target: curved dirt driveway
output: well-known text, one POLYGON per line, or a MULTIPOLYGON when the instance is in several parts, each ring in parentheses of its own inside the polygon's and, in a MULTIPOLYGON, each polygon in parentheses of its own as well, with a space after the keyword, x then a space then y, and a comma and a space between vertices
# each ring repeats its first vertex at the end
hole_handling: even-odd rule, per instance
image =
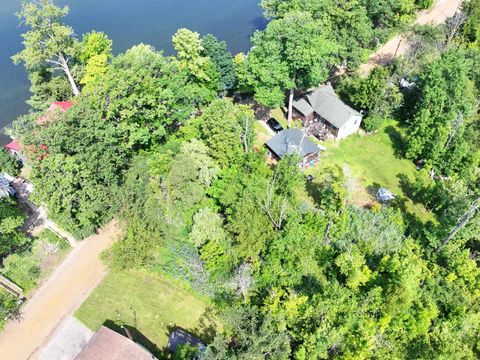
MULTIPOLYGON (((397 55, 405 53, 408 49, 408 45, 406 41, 403 41, 402 35, 398 35, 385 44, 373 54, 370 57, 368 62, 360 66, 361 72, 367 74, 375 67, 378 65, 383 65, 389 62, 397 55)), ((420 25, 433 24, 440 24, 445 22, 448 18, 453 16, 462 2, 462 0, 437 0, 431 8, 427 10, 423 10, 418 13, 415 23, 420 25)))
POLYGON ((60 325, 62 321, 74 312, 103 278, 106 273, 106 269, 99 257, 100 253, 111 245, 115 240, 117 233, 115 220, 95 234, 89 237, 79 243, 77 247, 73 248, 66 258, 62 263, 31 298, 21 307, 21 321, 10 321, 0 335, 0 359, 18 360, 33 359, 38 357, 40 349, 46 344, 56 328, 60 325))

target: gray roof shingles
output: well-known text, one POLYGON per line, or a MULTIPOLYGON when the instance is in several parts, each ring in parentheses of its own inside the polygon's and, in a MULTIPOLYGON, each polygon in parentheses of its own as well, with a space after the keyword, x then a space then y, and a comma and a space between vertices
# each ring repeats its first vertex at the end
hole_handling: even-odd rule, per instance
POLYGON ((320 151, 320 148, 315 144, 309 140, 302 130, 294 128, 291 128, 280 132, 275 136, 268 140, 266 144, 278 157, 282 157, 287 154, 298 154, 302 157, 312 153, 316 153, 320 151))
POLYGON ((354 116, 362 116, 359 112, 351 108, 338 98, 334 90, 330 84, 328 84, 320 87, 306 96, 307 102, 304 98, 294 102, 293 105, 298 111, 305 115, 311 114, 314 111, 324 119, 337 128, 340 128, 344 125, 354 116), (311 110, 307 107, 310 106, 311 110))

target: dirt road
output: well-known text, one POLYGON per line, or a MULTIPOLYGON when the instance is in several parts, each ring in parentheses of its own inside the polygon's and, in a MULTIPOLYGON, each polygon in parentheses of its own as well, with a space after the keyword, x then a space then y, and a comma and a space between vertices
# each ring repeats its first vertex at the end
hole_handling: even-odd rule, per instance
MULTIPOLYGON (((405 53, 408 50, 408 46, 407 42, 403 40, 401 34, 392 39, 370 56, 369 61, 365 64, 361 65, 360 69, 362 73, 367 74, 376 66, 388 63, 397 55, 405 53)), ((430 9, 421 11, 417 15, 416 23, 422 25, 431 24, 440 24, 446 21, 446 19, 453 16, 462 2, 462 0, 438 0, 430 9)))
POLYGON ((10 321, 0 336, 0 359, 18 360, 37 359, 40 350, 46 343, 58 325, 75 311, 102 279, 107 272, 99 257, 100 253, 111 245, 115 239, 117 234, 115 222, 111 222, 97 234, 89 237, 81 242, 72 250, 64 261, 34 295, 24 305, 21 310, 22 321, 10 321))

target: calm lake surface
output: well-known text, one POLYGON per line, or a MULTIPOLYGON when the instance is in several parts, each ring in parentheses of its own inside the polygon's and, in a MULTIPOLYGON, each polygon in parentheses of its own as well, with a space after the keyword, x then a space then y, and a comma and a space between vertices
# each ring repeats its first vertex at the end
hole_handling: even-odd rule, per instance
MULTIPOLYGON (((262 28, 267 24, 258 5, 260 0, 61 0, 56 0, 57 4, 70 6, 70 12, 65 22, 73 27, 76 33, 80 35, 91 30, 104 31, 113 41, 114 53, 122 52, 134 45, 140 43, 152 44, 158 50, 163 49, 167 55, 172 53, 171 38, 178 28, 185 27, 203 34, 212 33, 218 38, 227 42, 229 50, 234 54, 242 51, 246 51, 250 48, 249 38, 255 29, 262 28)), ((18 27, 18 20, 14 14, 20 9, 21 0, 0 0, 0 130, 9 125, 17 116, 29 111, 25 102, 29 97, 29 83, 23 65, 13 65, 10 57, 22 49, 20 34, 27 29, 18 27)), ((8 138, 0 134, 0 144, 4 144, 8 138)))

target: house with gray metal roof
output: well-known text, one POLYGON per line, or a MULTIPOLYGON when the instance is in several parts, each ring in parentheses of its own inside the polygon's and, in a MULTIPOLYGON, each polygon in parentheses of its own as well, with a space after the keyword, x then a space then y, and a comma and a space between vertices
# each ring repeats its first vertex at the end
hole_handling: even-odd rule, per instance
POLYGON ((300 166, 303 167, 313 166, 318 162, 320 150, 325 150, 309 140, 307 134, 302 130, 295 128, 290 129, 287 129, 280 132, 266 142, 265 146, 269 150, 270 154, 273 158, 280 159, 286 155, 295 154, 299 155, 301 159, 300 166))
POLYGON ((308 132, 317 137, 323 139, 331 135, 336 139, 340 139, 348 136, 357 131, 360 126, 362 119, 362 114, 345 104, 336 94, 332 87, 329 83, 320 87, 309 93, 304 97, 293 102, 293 106, 295 113, 295 117, 301 119, 305 126, 309 130, 308 132))

